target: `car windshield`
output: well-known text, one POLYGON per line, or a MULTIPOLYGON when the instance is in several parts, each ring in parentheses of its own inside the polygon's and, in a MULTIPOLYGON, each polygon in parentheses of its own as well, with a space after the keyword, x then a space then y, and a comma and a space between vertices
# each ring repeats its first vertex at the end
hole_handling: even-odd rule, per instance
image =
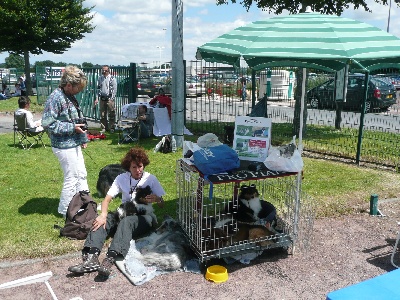
POLYGON ((387 87, 393 84, 388 80, 384 78, 372 78, 370 79, 373 84, 377 87, 387 87))

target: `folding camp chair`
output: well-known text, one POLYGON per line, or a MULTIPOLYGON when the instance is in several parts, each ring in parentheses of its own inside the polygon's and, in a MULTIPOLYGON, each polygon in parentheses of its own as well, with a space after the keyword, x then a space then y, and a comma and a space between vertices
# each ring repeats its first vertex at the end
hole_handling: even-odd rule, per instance
POLYGON ((118 144, 125 143, 129 143, 135 141, 139 141, 140 135, 140 124, 138 120, 129 120, 131 119, 126 120, 120 119, 116 125, 116 129, 118 132, 118 144))
POLYGON ((30 149, 33 145, 41 143, 43 147, 47 148, 46 147, 42 139, 43 135, 45 132, 44 130, 40 131, 35 131, 34 129, 30 129, 27 125, 27 121, 26 114, 16 115, 14 112, 14 148, 17 145, 16 141, 18 137, 18 144, 22 146, 23 149, 30 149))

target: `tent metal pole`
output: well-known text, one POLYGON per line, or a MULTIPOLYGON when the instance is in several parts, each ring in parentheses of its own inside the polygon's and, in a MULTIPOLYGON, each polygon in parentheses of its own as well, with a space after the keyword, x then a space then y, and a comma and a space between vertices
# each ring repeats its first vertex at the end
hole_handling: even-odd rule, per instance
POLYGON ((366 70, 364 81, 364 95, 361 108, 360 122, 359 129, 357 146, 356 159, 356 164, 358 165, 360 164, 361 148, 363 136, 364 121, 365 115, 365 111, 366 103, 368 96, 369 73, 368 70, 367 72, 366 70))

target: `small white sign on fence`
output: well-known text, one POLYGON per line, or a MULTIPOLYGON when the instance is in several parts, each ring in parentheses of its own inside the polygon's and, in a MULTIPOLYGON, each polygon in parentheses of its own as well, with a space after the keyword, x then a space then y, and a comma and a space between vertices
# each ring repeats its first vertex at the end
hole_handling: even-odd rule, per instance
POLYGON ((235 120, 235 126, 233 148, 238 154, 240 160, 255 161, 263 162, 267 158, 271 140, 271 130, 272 120, 268 118, 256 117, 238 116, 235 120))

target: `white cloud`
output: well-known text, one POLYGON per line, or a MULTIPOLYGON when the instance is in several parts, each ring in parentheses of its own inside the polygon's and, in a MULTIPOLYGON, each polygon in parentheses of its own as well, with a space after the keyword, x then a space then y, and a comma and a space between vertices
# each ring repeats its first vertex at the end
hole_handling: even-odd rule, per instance
MULTIPOLYGON (((171 14, 172 4, 176 0, 148 0, 139 2, 130 0, 85 0, 84 6, 96 6, 93 10, 94 16, 93 23, 96 27, 92 33, 88 34, 81 40, 75 42, 70 49, 60 56, 48 52, 38 56, 31 56, 31 62, 49 59, 56 62, 78 63, 91 62, 96 64, 127 65, 132 62, 148 62, 150 66, 159 62, 160 58, 160 50, 157 46, 164 47, 161 52, 163 61, 171 61, 171 14)), ((189 61, 195 59, 195 54, 197 47, 239 26, 258 20, 276 16, 254 8, 247 12, 239 3, 217 6, 214 0, 183 0, 184 6, 183 18, 184 50, 185 59, 189 61)), ((385 30, 387 26, 388 8, 369 0, 369 5, 374 13, 367 13, 363 9, 346 11, 343 16, 366 22, 385 30)), ((400 37, 400 29, 399 24, 400 9, 392 4, 390 32, 400 37)), ((0 56, 0 61, 4 61, 8 54, 3 52, 0 56)))

